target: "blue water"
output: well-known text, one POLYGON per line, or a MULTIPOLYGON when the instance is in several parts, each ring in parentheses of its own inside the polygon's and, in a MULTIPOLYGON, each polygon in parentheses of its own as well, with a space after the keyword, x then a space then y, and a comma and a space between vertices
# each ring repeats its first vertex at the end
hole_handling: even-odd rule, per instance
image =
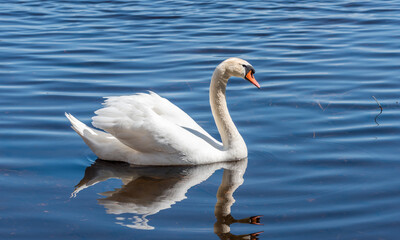
POLYGON ((154 1, 39 1, 25 0, 0 3, 0 239, 234 239, 235 235, 253 234, 253 239, 397 239, 400 233, 400 1, 393 1, 154 1), (259 90, 247 82, 236 78, 230 81, 227 93, 230 112, 249 149, 248 163, 191 168, 133 168, 125 164, 99 161, 70 126, 63 112, 70 112, 88 125, 94 111, 100 108, 103 96, 125 95, 152 90, 179 106, 214 136, 219 137, 208 104, 208 87, 212 72, 219 62, 234 55, 250 62, 256 69, 255 77, 263 88, 259 90), (263 225, 235 223, 230 216, 236 220, 260 215, 263 225), (214 210, 231 204, 230 215, 221 214, 214 210), (229 191, 220 182, 232 187, 229 191), (242 184, 240 173, 245 171, 242 184), (217 203, 217 189, 221 189, 217 203))

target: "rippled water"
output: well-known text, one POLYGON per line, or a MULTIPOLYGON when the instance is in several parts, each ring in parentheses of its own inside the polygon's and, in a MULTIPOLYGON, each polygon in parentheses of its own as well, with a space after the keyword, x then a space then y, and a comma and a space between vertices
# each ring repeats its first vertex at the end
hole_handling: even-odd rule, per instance
POLYGON ((236 235, 264 232, 251 236, 260 239, 396 239, 400 233, 400 147, 399 101, 400 83, 400 3, 396 1, 220 1, 38 1, 26 0, 0 3, 0 238, 5 239, 231 239, 236 235), (87 124, 105 96, 123 95, 152 90, 169 99, 188 113, 214 136, 218 136, 208 105, 208 87, 212 71, 219 62, 231 56, 244 58, 254 65, 261 90, 239 79, 232 79, 228 87, 228 104, 233 118, 248 145, 249 153, 248 163, 212 165, 189 168, 132 168, 124 164, 95 161, 96 157, 70 127, 63 112, 70 112, 87 124), (236 223, 225 215, 229 212, 235 220, 261 215, 263 225, 236 223))

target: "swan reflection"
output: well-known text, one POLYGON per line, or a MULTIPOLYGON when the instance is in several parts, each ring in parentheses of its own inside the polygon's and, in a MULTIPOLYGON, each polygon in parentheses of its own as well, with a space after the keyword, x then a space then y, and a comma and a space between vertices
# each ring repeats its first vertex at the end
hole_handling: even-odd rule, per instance
POLYGON ((106 208, 107 213, 116 215, 128 213, 135 214, 130 218, 116 217, 117 223, 130 228, 151 230, 155 228, 148 223, 147 216, 153 215, 162 210, 170 208, 174 204, 185 199, 187 191, 192 187, 206 180, 217 170, 223 168, 224 170, 222 181, 217 193, 217 202, 215 208, 215 215, 217 220, 214 226, 214 232, 222 239, 256 239, 259 233, 248 234, 237 236, 230 234, 230 224, 237 223, 259 224, 260 216, 256 216, 237 220, 231 216, 231 207, 234 202, 233 193, 243 182, 243 175, 247 166, 247 159, 239 161, 210 164, 206 165, 173 167, 154 167, 132 166, 126 163, 96 160, 94 164, 86 168, 84 177, 76 186, 72 196, 76 196, 81 190, 112 178, 121 180, 123 184, 120 188, 100 194, 106 197, 98 199, 98 203, 102 205, 106 208))

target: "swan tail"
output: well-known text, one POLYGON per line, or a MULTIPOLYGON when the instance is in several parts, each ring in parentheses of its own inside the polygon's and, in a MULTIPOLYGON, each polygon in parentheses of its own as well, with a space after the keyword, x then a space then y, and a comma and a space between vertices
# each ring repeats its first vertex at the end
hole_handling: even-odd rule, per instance
POLYGON ((71 124, 71 128, 75 130, 82 138, 85 138, 85 129, 89 134, 93 135, 97 135, 95 132, 95 130, 89 127, 77 119, 72 115, 68 113, 65 113, 65 115, 70 122, 71 124))
POLYGON ((66 112, 65 115, 71 124, 71 128, 74 129, 77 134, 81 136, 84 141, 95 154, 100 158, 104 160, 118 160, 123 159, 118 156, 125 156, 124 154, 128 153, 132 154, 136 152, 130 149, 115 138, 111 134, 97 130, 87 126, 72 115, 66 112))
POLYGON ((70 122, 71 123, 71 127, 77 134, 81 136, 85 143, 96 153, 101 146, 110 142, 111 141, 110 136, 111 138, 111 135, 107 133, 99 131, 87 126, 72 115, 68 113, 65 113, 65 115, 70 122))

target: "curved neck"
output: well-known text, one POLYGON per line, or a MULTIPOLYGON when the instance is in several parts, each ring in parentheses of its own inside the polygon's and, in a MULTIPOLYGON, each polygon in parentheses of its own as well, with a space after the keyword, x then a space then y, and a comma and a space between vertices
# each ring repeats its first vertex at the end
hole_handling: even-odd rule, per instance
POLYGON ((212 113, 223 143, 224 149, 226 150, 234 148, 238 148, 247 149, 244 141, 233 122, 230 116, 227 106, 226 99, 226 94, 225 96, 227 82, 230 77, 226 72, 223 65, 219 65, 215 70, 211 80, 210 89, 210 102, 212 113))

